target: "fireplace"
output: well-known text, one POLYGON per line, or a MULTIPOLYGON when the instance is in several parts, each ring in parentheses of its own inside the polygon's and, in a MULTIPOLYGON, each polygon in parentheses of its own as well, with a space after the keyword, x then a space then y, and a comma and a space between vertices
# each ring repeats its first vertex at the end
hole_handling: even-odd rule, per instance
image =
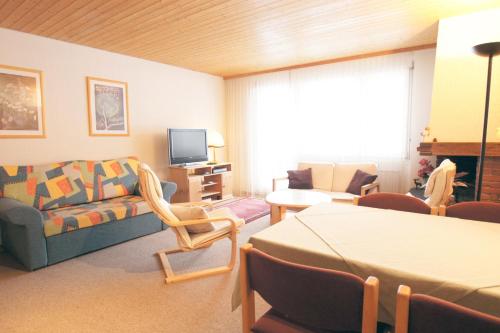
POLYGON ((436 164, 438 165, 445 159, 449 159, 456 164, 457 170, 457 176, 455 181, 458 185, 454 187, 454 194, 456 202, 469 201, 474 201, 475 197, 476 184, 476 180, 478 157, 476 156, 448 156, 438 155, 436 158, 436 164), (459 175, 463 174, 463 176, 459 175))
MULTIPOLYGON (((470 201, 474 200, 474 196, 477 185, 478 167, 478 163, 480 151, 480 143, 475 143, 430 142, 428 143, 421 143, 417 150, 424 156, 436 156, 438 165, 443 159, 448 158, 457 164, 457 173, 462 172, 468 172, 467 176, 461 179, 469 186, 465 187, 454 187, 454 193, 457 201, 470 201)), ((489 201, 500 202, 500 143, 488 143, 486 149, 486 155, 484 165, 484 171, 481 198, 482 201, 489 201)))

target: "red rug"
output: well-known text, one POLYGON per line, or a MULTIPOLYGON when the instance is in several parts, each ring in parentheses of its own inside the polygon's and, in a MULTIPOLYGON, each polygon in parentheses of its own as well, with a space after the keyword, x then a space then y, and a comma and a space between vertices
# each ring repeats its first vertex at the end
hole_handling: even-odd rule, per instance
POLYGON ((230 208, 233 213, 239 217, 244 219, 246 223, 248 223, 266 215, 270 214, 270 206, 264 200, 255 198, 236 198, 226 203, 216 204, 217 208, 222 207, 226 207, 230 208))

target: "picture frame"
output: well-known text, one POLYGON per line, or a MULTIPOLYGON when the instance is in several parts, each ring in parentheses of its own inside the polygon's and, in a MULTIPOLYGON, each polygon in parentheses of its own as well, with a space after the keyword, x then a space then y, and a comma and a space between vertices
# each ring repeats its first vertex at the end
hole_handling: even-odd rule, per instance
POLYGON ((4 65, 0 65, 0 138, 45 138, 45 104, 43 90, 43 86, 44 76, 41 70, 4 65))
POLYGON ((87 77, 87 102, 88 110, 89 136, 130 136, 128 99, 128 86, 127 82, 113 80, 93 77, 87 77))

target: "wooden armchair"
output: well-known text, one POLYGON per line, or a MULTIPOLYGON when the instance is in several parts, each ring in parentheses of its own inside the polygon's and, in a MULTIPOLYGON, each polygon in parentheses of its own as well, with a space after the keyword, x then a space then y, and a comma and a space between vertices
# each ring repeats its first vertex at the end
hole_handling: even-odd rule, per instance
MULTIPOLYGON (((138 170, 140 188, 142 195, 153 211, 164 223, 170 226, 176 235, 178 246, 177 248, 161 250, 157 252, 159 256, 166 275, 166 282, 169 283, 222 273, 231 271, 234 266, 235 262, 237 247, 237 236, 238 228, 244 224, 243 220, 231 214, 230 209, 222 209, 214 210, 208 213, 208 218, 187 220, 181 220, 174 214, 170 208, 170 204, 163 199, 162 191, 159 180, 152 170, 146 164, 141 163, 138 170), (228 265, 179 275, 175 275, 167 258, 168 254, 180 252, 188 252, 209 247, 215 242, 227 238, 231 239, 231 257, 228 265), (215 223, 213 230, 207 232, 197 233, 189 233, 185 226, 206 224, 208 223, 215 223)), ((208 203, 195 203, 175 204, 178 205, 203 206, 210 206, 208 203)))

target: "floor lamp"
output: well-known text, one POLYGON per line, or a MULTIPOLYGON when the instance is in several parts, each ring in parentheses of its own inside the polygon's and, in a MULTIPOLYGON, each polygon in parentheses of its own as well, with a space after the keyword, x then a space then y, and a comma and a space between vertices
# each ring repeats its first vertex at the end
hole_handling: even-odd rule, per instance
POLYGON ((487 129, 488 125, 488 119, 490 96, 491 75, 492 69, 492 61, 494 56, 500 54, 500 42, 493 42, 489 43, 485 43, 476 45, 473 48, 475 53, 479 55, 488 57, 488 69, 487 78, 486 95, 482 138, 479 165, 479 173, 477 186, 475 198, 476 201, 480 201, 481 197, 482 185, 483 177, 484 161, 486 150, 487 129))

